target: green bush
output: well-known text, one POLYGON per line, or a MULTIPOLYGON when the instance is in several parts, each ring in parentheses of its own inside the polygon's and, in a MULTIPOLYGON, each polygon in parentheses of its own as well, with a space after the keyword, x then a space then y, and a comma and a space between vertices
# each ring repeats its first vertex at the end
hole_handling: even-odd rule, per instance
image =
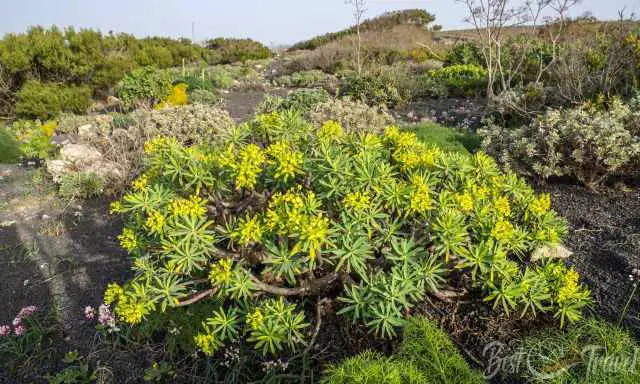
POLYGON ((197 89, 189 92, 189 97, 190 103, 195 104, 204 104, 211 105, 217 103, 220 99, 217 94, 211 91, 203 89, 197 89))
POLYGON ((487 72, 483 67, 471 64, 463 64, 461 65, 454 65, 446 67, 430 72, 431 77, 436 80, 441 81, 447 86, 451 95, 462 96, 472 96, 480 94, 486 90, 487 84, 487 72))
POLYGON ((391 126, 384 134, 347 134, 337 122, 327 122, 317 129, 292 112, 274 112, 232 129, 203 146, 183 146, 175 138, 159 137, 145 144, 147 168, 133 184, 133 190, 111 208, 127 222, 119 240, 134 259, 134 278, 123 287, 111 285, 105 294, 105 303, 113 304, 119 320, 136 325, 153 312, 170 311, 215 296, 203 302, 210 306, 211 317, 201 324, 191 324, 199 332, 193 342, 208 355, 241 337, 264 355, 298 348, 311 331, 304 307, 305 299, 319 299, 331 292, 338 295, 339 314, 366 327, 378 337, 392 337, 405 322, 403 314, 441 286, 455 269, 455 277, 449 284, 461 281, 460 273, 478 296, 506 314, 516 310, 522 315, 544 312, 556 315, 562 325, 580 319, 582 308, 589 303, 589 292, 578 283, 579 275, 560 261, 548 260, 529 261, 529 255, 540 247, 558 244, 566 232, 565 224, 550 208, 549 195, 537 196, 525 182, 512 174, 502 174, 493 160, 482 152, 472 156, 442 151, 419 142, 415 135, 391 126))
POLYGON ((302 113, 306 113, 313 109, 313 107, 319 104, 327 102, 330 98, 329 94, 324 89, 300 89, 289 92, 286 97, 282 97, 267 95, 263 101, 257 106, 256 111, 257 114, 274 112, 275 111, 279 112, 289 110, 293 110, 302 113))
POLYGON ((116 92, 123 104, 127 107, 133 107, 138 105, 149 106, 153 106, 166 98, 171 93, 172 83, 170 77, 167 72, 150 67, 136 69, 128 74, 124 78, 118 85, 116 92))
POLYGON ((234 78, 232 74, 228 71, 221 67, 215 66, 210 70, 209 74, 213 83, 214 87, 221 89, 226 89, 231 88, 234 82, 234 78))
POLYGON ((335 84, 337 80, 334 75, 327 74, 320 70, 310 70, 306 71, 296 72, 290 75, 281 76, 275 79, 275 82, 279 85, 286 87, 309 88, 327 86, 333 83, 335 84))
POLYGON ((271 50, 259 42, 249 39, 221 38, 217 38, 206 42, 206 48, 212 52, 209 58, 209 64, 227 64, 237 62, 244 62, 250 60, 257 60, 270 58, 272 54, 271 50))
POLYGON ((540 116, 530 123, 516 128, 508 128, 490 121, 486 127, 479 131, 483 138, 483 148, 505 165, 515 168, 524 173, 545 178, 552 176, 572 176, 591 188, 595 188, 612 176, 634 175, 640 156, 640 123, 640 111, 637 107, 640 102, 640 97, 628 105, 614 98, 608 107, 587 105, 578 108, 559 110, 551 110, 540 116))
POLYGON ((455 45, 452 49, 448 51, 444 62, 445 66, 462 65, 467 65, 469 64, 477 66, 484 66, 484 60, 479 45, 475 42, 463 42, 455 45))
POLYGON ((38 120, 34 121, 26 120, 18 120, 13 122, 9 130, 19 142, 19 148, 22 156, 28 159, 34 158, 45 159, 51 156, 56 149, 50 142, 51 137, 56 129, 56 122, 48 122, 43 124, 38 120))
POLYGON ((602 321, 591 319, 575 324, 568 331, 548 330, 536 332, 524 339, 506 360, 506 367, 514 366, 516 375, 532 383, 581 384, 630 384, 640 382, 640 369, 636 361, 639 345, 627 331, 602 321), (526 364, 516 365, 518 361, 522 362, 526 358, 526 364), (513 365, 509 364, 513 360, 513 365))
POLYGON ((435 123, 409 125, 405 129, 415 133, 418 139, 426 144, 433 145, 443 150, 461 153, 471 153, 475 152, 480 148, 481 138, 477 135, 468 132, 468 131, 445 127, 435 123))
POLYGON ((451 383, 464 384, 475 384, 486 383, 480 373, 471 369, 448 336, 432 322, 426 319, 418 317, 411 317, 408 322, 403 334, 403 340, 398 349, 391 357, 387 358, 371 352, 366 352, 329 367, 326 371, 321 382, 325 384, 348 384, 355 383, 388 384, 447 384, 451 383))
POLYGON ((20 158, 21 153, 19 144, 15 137, 8 129, 4 127, 0 127, 0 163, 4 163, 7 164, 12 163, 16 163, 20 158))
POLYGON ((352 98, 363 102, 371 106, 382 105, 389 107, 393 107, 401 103, 403 99, 396 85, 394 79, 388 77, 380 74, 365 74, 367 75, 357 76, 351 78, 347 78, 340 89, 340 96, 348 96, 352 98))
POLYGON ((319 127, 326 121, 336 121, 348 132, 357 132, 362 133, 366 132, 381 133, 388 126, 394 123, 393 117, 389 114, 384 106, 379 106, 371 107, 364 103, 347 99, 331 99, 326 102, 318 104, 306 115, 308 119, 314 126, 319 127))
POLYGON ((25 83, 17 94, 16 113, 22 118, 41 119, 45 120, 53 118, 63 112, 85 114, 91 103, 91 89, 85 86, 68 86, 58 83, 42 83, 38 81, 32 80, 25 83))
POLYGON ((103 192, 105 185, 104 181, 94 173, 87 173, 75 172, 64 176, 61 180, 59 190, 59 195, 66 199, 86 199, 100 196, 103 192))

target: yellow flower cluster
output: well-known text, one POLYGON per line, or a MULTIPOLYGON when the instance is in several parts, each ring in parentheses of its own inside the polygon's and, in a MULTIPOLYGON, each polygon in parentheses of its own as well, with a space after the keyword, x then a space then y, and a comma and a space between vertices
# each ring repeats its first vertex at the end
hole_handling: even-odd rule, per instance
POLYGON ((425 213, 433 208, 433 203, 429 189, 429 188, 424 181, 414 176, 410 199, 410 211, 420 214, 425 213))
POLYGON ((321 140, 331 140, 339 138, 344 136, 344 130, 341 124, 332 120, 324 122, 319 131, 318 135, 321 140))
POLYGON ((253 189, 255 186, 257 181, 257 177, 262 171, 262 165, 266 160, 265 155, 261 148, 254 144, 249 144, 240 151, 239 156, 239 162, 232 164, 233 168, 236 172, 235 184, 237 189, 244 188, 253 189))
POLYGON ((371 196, 368 192, 364 192, 356 191, 358 192, 348 193, 343 200, 344 205, 348 208, 350 208, 356 211, 361 211, 366 209, 370 207, 371 201, 371 196))
POLYGON ((182 106, 188 104, 187 84, 181 83, 177 84, 172 88, 170 93, 165 100, 157 105, 154 109, 161 109, 170 106, 182 106))
POLYGON ((160 150, 168 146, 177 144, 177 139, 170 137, 164 137, 160 136, 152 139, 152 140, 145 142, 144 147, 144 152, 147 154, 152 154, 156 153, 160 150))
POLYGON ((115 283, 110 283, 105 291, 103 300, 105 304, 110 305, 119 300, 124 296, 124 290, 119 284, 115 283))
POLYGON ((300 234, 299 232, 300 239, 308 244, 309 254, 310 261, 314 261, 320 251, 322 246, 327 240, 327 236, 329 232, 329 219, 320 215, 308 217, 303 222, 300 228, 300 234))
POLYGON ((303 154, 299 151, 293 150, 287 142, 280 141, 270 145, 265 152, 273 159, 268 163, 276 165, 275 178, 286 182, 290 179, 295 177, 298 174, 303 174, 302 166, 303 164, 303 154))
POLYGON ((461 210, 464 212, 469 212, 473 210, 474 206, 474 202, 473 198, 469 192, 464 192, 464 193, 457 195, 456 198, 461 210))
POLYGON ((117 201, 113 201, 110 205, 110 214, 112 214, 121 213, 123 208, 121 203, 118 199, 117 201))
POLYGON ((127 295, 123 295, 119 300, 117 305, 116 312, 119 318, 129 324, 139 324, 145 316, 150 312, 148 306, 142 302, 134 299, 127 295))
POLYGON ((194 341, 196 345, 201 351, 207 355, 212 355, 216 352, 220 345, 220 344, 215 338, 213 334, 199 334, 194 337, 194 341))
POLYGON ((509 217, 511 214, 511 207, 508 198, 504 196, 503 196, 496 199, 495 199, 494 203, 494 207, 500 216, 505 217, 509 217))
POLYGON ((148 183, 148 176, 143 174, 144 175, 142 175, 132 182, 132 187, 137 191, 141 191, 145 189, 147 187, 148 183))
POLYGON ((231 273, 233 262, 231 259, 220 259, 211 269, 209 276, 210 281, 214 285, 222 285, 226 284, 231 280, 232 271, 231 273))
POLYGON ((239 244, 246 246, 260 241, 262 237, 262 227, 260 222, 258 216, 253 217, 240 220, 238 226, 238 230, 239 231, 235 232, 235 236, 238 240, 239 244))
POLYGON ((551 203, 549 194, 542 194, 536 198, 530 203, 529 207, 529 211, 535 215, 539 216, 547 212, 551 209, 551 203))
POLYGON ((247 318, 247 322, 250 326, 251 328, 255 330, 261 326, 263 324, 264 320, 264 316, 259 308, 257 308, 253 313, 249 314, 247 318))
POLYGON ((311 199, 315 200, 315 195, 310 191, 307 196, 291 191, 284 194, 278 192, 273 195, 269 204, 268 210, 266 212, 266 225, 269 230, 281 233, 292 232, 297 232, 303 220, 304 215, 305 199, 311 199))
POLYGON ((360 141, 362 146, 366 149, 376 149, 381 147, 382 146, 382 142, 379 136, 375 134, 371 133, 365 133, 365 134, 361 136, 360 141))
POLYGON ((166 220, 163 214, 157 211, 153 211, 148 214, 147 219, 145 223, 145 227, 151 232, 149 233, 161 234, 164 232, 164 228, 166 223, 166 220))
POLYGON ((53 136, 58 125, 57 122, 53 121, 49 121, 49 122, 44 123, 41 127, 42 132, 46 135, 45 136, 49 137, 53 136))
POLYGON ((513 226, 510 222, 506 220, 500 219, 495 225, 491 232, 491 236, 499 242, 511 241, 515 235, 515 231, 513 226))
POLYGON ((578 282, 579 280, 579 274, 573 268, 569 268, 564 274, 563 279, 563 284, 558 293, 557 300, 560 305, 567 303, 578 296, 580 290, 578 282))
POLYGON ((121 246, 129 252, 131 252, 138 247, 139 243, 137 236, 133 230, 129 228, 124 228, 122 234, 118 236, 121 246))
POLYGON ((169 209, 172 217, 183 217, 200 218, 204 217, 207 212, 206 202, 199 196, 195 195, 191 195, 188 199, 184 199, 180 197, 176 198, 172 201, 169 209))

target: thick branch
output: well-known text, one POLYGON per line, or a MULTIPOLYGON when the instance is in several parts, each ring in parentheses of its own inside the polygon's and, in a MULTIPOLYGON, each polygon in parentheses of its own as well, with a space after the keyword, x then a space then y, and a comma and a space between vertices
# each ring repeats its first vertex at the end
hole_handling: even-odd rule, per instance
POLYGON ((184 301, 179 302, 174 306, 179 307, 188 306, 213 295, 216 291, 216 290, 212 288, 195 294, 190 298, 184 301))
POLYGON ((255 286, 258 290, 280 296, 316 296, 324 291, 325 291, 337 281, 338 281, 340 276, 336 271, 320 278, 304 282, 300 287, 292 288, 280 287, 267 284, 261 281, 253 275, 252 280, 255 286))

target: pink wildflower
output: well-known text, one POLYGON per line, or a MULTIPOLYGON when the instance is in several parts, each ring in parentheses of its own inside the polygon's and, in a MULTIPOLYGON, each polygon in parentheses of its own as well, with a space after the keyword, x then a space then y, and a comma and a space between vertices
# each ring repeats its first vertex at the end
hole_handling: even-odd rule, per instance
POLYGON ((16 336, 20 336, 26 333, 27 331, 27 330, 26 326, 20 324, 16 326, 15 325, 14 332, 16 336))
POLYGON ((38 307, 33 305, 29 306, 27 306, 22 308, 16 317, 17 318, 23 319, 28 317, 32 315, 37 311, 38 311, 38 307))
POLYGON ((1 326, 0 327, 0 337, 5 337, 11 334, 11 326, 7 325, 3 325, 1 326))
POLYGON ((95 318, 95 308, 94 308, 90 306, 86 306, 84 310, 84 315, 87 320, 94 320, 95 318))
POLYGON ((99 313, 98 322, 103 326, 111 328, 115 328, 115 317, 111 310, 109 306, 105 304, 103 304, 99 306, 98 313, 99 313))

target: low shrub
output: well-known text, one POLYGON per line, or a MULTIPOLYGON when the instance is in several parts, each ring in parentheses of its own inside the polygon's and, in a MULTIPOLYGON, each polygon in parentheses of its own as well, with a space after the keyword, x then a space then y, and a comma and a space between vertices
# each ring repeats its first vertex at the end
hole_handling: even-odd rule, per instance
POLYGON ((204 104, 209 105, 216 104, 220 99, 218 95, 214 92, 203 89, 197 89, 189 93, 189 98, 193 104, 204 104))
POLYGON ((534 333, 524 339, 503 362, 505 367, 514 367, 515 374, 530 383, 595 384, 630 384, 640 382, 640 369, 636 361, 639 345, 627 331, 600 320, 589 319, 574 325, 565 332, 554 330, 545 330, 534 333), (527 364, 517 363, 525 357, 527 364))
POLYGON ((386 108, 379 106, 371 107, 361 102, 344 99, 331 99, 326 102, 314 106, 311 111, 306 114, 307 119, 318 128, 326 121, 336 121, 348 132, 366 132, 381 133, 385 127, 394 123, 393 117, 387 112, 386 108))
POLYGON ((286 97, 282 97, 267 95, 263 101, 257 106, 256 111, 257 114, 266 113, 277 111, 294 110, 303 113, 307 113, 316 105, 327 102, 330 98, 329 94, 324 89, 300 89, 289 92, 286 97))
POLYGON ((487 86, 487 72, 483 67, 471 64, 456 65, 448 66, 430 73, 433 79, 441 81, 447 86, 450 94, 457 96, 471 96, 478 95, 485 91, 487 86))
POLYGON ((24 120, 19 120, 12 123, 9 131, 12 133, 18 142, 21 155, 25 158, 29 159, 33 158, 44 159, 48 158, 55 152, 55 147, 49 142, 56 129, 57 125, 53 120, 43 124, 38 120, 34 121, 24 120))
POLYGON ((426 144, 435 146, 445 151, 464 153, 471 153, 475 152, 480 148, 481 142, 480 136, 471 133, 465 130, 445 127, 435 123, 428 123, 406 126, 405 130, 415 133, 418 139, 426 144))
POLYGON ((478 43, 471 41, 457 43, 452 49, 450 49, 447 53, 446 57, 444 61, 445 66, 464 65, 484 66, 484 59, 478 43))
POLYGON ((78 172, 74 173, 68 174, 61 179, 59 190, 59 194, 62 198, 69 199, 87 199, 103 195, 102 194, 106 183, 98 176, 94 173, 87 173, 78 172))
POLYGON ((428 74, 415 75, 412 86, 410 90, 412 100, 418 100, 428 98, 445 98, 449 96, 449 87, 443 82, 434 78, 428 74))
POLYGON ((234 82, 234 77, 231 73, 220 66, 214 66, 209 72, 209 77, 210 77, 214 87, 220 89, 226 89, 231 88, 234 82))
POLYGON ((249 39, 221 38, 208 40, 205 45, 208 50, 210 50, 208 60, 210 64, 227 64, 237 62, 244 62, 250 60, 257 60, 270 58, 272 54, 271 50, 259 42, 249 39))
POLYGON ((143 106, 150 107, 165 99, 170 94, 172 85, 170 77, 167 72, 155 69, 151 67, 139 68, 127 74, 119 84, 116 90, 117 95, 126 107, 143 106))
POLYGON ((17 115, 21 117, 35 119, 51 119, 63 112, 77 113, 81 114, 85 113, 91 104, 91 89, 85 86, 69 86, 58 83, 44 83, 34 80, 30 80, 25 83, 23 87, 19 90, 16 96, 17 101, 15 107, 17 115))
POLYGON ((530 123, 516 128, 508 128, 490 121, 480 133, 483 137, 483 148, 506 166, 514 168, 526 174, 537 176, 545 179, 551 176, 568 176, 575 177, 588 187, 595 189, 603 182, 614 175, 629 175, 635 173, 637 162, 640 158, 640 125, 640 110, 633 106, 640 104, 640 98, 628 105, 614 98, 608 106, 585 105, 578 108, 555 110, 550 110, 530 123))
POLYGON ((327 87, 336 84, 337 80, 335 76, 323 72, 319 70, 310 70, 306 71, 296 72, 290 75, 281 76, 275 79, 275 83, 281 86, 288 87, 306 88, 323 87, 327 87))
POLYGON ((541 246, 558 245, 566 231, 564 223, 550 208, 549 195, 539 196, 516 175, 501 173, 493 160, 482 152, 472 156, 446 152, 420 143, 414 135, 389 126, 384 135, 346 133, 338 122, 326 122, 319 130, 290 112, 259 115, 252 123, 240 125, 207 146, 185 146, 174 138, 160 137, 145 144, 146 169, 133 183, 133 190, 112 206, 112 212, 122 215, 126 226, 118 239, 133 258, 134 277, 123 287, 112 283, 105 293, 105 304, 113 305, 118 320, 137 325, 150 314, 201 302, 210 308, 208 320, 190 325, 198 332, 193 344, 208 355, 241 338, 265 355, 297 350, 312 331, 304 304, 332 293, 340 304, 338 314, 366 327, 378 337, 392 337, 405 322, 403 314, 441 286, 453 270, 456 277, 447 283, 466 281, 473 291, 499 311, 518 311, 522 316, 546 312, 558 318, 561 325, 580 319, 582 308, 589 304, 589 292, 579 284, 579 274, 560 261, 546 259, 531 261, 528 257, 541 246))
POLYGON ((383 105, 389 107, 393 107, 401 103, 403 99, 397 87, 395 79, 381 74, 365 74, 367 75, 357 76, 345 79, 340 91, 340 96, 348 96, 355 100, 358 100, 372 106, 383 105))
POLYGON ((10 164, 18 162, 22 153, 20 149, 20 145, 15 136, 6 128, 0 126, 0 163, 10 164))
POLYGON ((327 384, 373 383, 380 384, 447 384, 451 383, 466 384, 472 383, 476 384, 485 383, 480 372, 473 370, 464 359, 448 336, 431 321, 420 317, 411 317, 407 323, 403 333, 403 339, 397 351, 390 357, 384 357, 378 354, 370 352, 363 353, 332 366, 327 369, 321 382, 327 384))

